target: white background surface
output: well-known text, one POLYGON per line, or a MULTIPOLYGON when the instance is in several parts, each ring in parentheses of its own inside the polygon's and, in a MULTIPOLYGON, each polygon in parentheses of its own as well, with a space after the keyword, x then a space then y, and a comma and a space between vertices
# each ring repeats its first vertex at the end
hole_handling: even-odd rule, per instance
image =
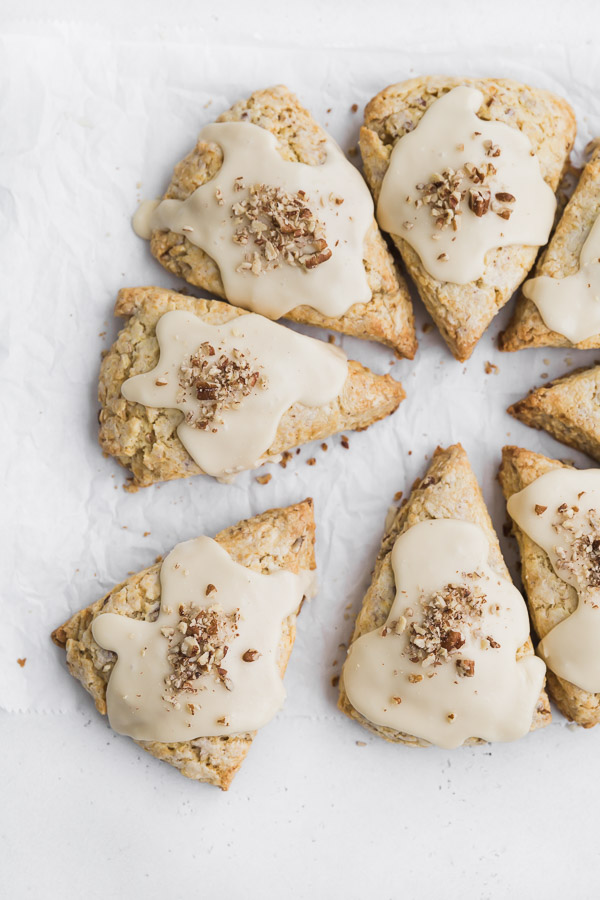
MULTIPOLYGON (((100 353, 117 334, 111 308, 119 286, 153 283, 180 288, 134 235, 128 222, 139 198, 162 192, 173 165, 193 144, 199 128, 240 97, 270 83, 287 82, 346 149, 355 143, 363 104, 385 85, 423 72, 507 75, 563 93, 575 106, 579 127, 576 161, 588 139, 600 132, 599 63, 593 40, 600 23, 597 3, 412 4, 373 2, 279 4, 118 2, 31 2, 0 8, 0 237, 0 349, 3 493, 0 541, 3 562, 0 638, 0 893, 20 897, 204 897, 419 898, 594 897, 600 869, 597 836, 597 765, 600 731, 569 728, 558 713, 552 726, 513 744, 444 751, 417 751, 379 741, 337 712, 333 677, 362 599, 393 493, 410 489, 437 444, 465 443, 499 531, 506 515, 495 478, 502 443, 511 442, 590 466, 590 461, 507 417, 503 410, 547 373, 552 377, 599 355, 546 350, 500 355, 494 341, 510 310, 498 316, 466 366, 454 361, 435 330, 422 334, 427 317, 417 300, 420 348, 415 362, 397 361, 383 348, 344 338, 348 355, 402 380, 409 396, 393 418, 351 438, 349 452, 334 438, 327 453, 309 446, 265 487, 246 473, 231 487, 199 478, 125 495, 118 465, 103 458, 96 443, 96 384, 100 353), (49 631, 126 576, 182 540, 310 494, 316 499, 320 595, 303 611, 286 683, 289 698, 282 713, 261 731, 229 794, 189 781, 110 731, 49 641, 49 631), (487 359, 499 366, 499 374, 484 374, 487 359)), ((514 546, 501 539, 516 576, 514 546)))

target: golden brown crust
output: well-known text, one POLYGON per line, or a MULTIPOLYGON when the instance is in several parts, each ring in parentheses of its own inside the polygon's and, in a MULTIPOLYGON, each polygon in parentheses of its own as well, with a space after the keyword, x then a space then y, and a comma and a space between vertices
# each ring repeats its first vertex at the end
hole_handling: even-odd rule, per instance
MULTIPOLYGON (((451 518, 472 522, 480 527, 488 538, 490 550, 488 562, 491 567, 505 578, 510 579, 493 526, 478 484, 465 452, 460 443, 445 449, 437 448, 430 466, 424 478, 417 481, 406 503, 399 509, 384 535, 371 583, 356 621, 351 643, 363 635, 381 627, 385 623, 394 600, 396 589, 391 560, 391 554, 396 538, 422 520, 451 518)), ((387 740, 422 747, 429 746, 427 741, 371 723, 352 706, 348 698, 341 678, 338 706, 346 714, 374 733, 387 740)), ((546 692, 542 691, 532 720, 532 730, 548 724, 551 718, 546 692)), ((517 653, 517 659, 534 651, 529 638, 517 653)), ((471 738, 466 743, 480 743, 479 739, 471 738)))
MULTIPOLYGON (((121 394, 122 383, 132 375, 149 371, 157 363, 159 350, 155 330, 159 318, 169 310, 180 309, 192 312, 211 324, 219 324, 248 313, 221 301, 192 298, 165 289, 149 287, 120 290, 115 307, 115 315, 128 316, 129 320, 102 361, 99 384, 100 418, 99 442, 105 452, 116 457, 121 464, 132 472, 133 480, 130 487, 136 489, 157 482, 199 474, 201 470, 191 458, 175 432, 182 416, 177 410, 157 409, 126 401, 121 394)), ((282 417, 273 443, 263 457, 263 461, 274 460, 283 452, 310 440, 326 438, 341 430, 361 430, 395 411, 405 396, 402 386, 389 375, 378 376, 355 361, 350 361, 347 378, 341 393, 333 402, 314 409, 296 402, 282 417)))
POLYGON ((583 452, 600 461, 600 365, 589 367, 581 367, 538 388, 533 388, 529 395, 509 407, 507 411, 516 418, 532 427, 545 430, 558 440, 565 444, 583 452))
MULTIPOLYGON (((594 151, 590 160, 584 169, 574 192, 558 224, 550 242, 537 263, 534 275, 563 278, 578 271, 581 250, 595 220, 600 212, 600 144, 594 151)), ((499 337, 499 348, 504 351, 514 351, 526 348, 547 346, 589 349, 600 347, 600 334, 574 344, 562 335, 552 331, 546 326, 535 304, 520 292, 513 315, 506 329, 499 337)))
MULTIPOLYGON (((52 633, 52 640, 66 651, 67 664, 72 675, 79 680, 93 698, 99 713, 106 714, 106 689, 116 655, 99 647, 91 634, 91 623, 100 612, 111 612, 137 619, 154 619, 158 613, 161 592, 160 579, 160 564, 156 564, 130 577, 107 593, 104 597, 77 613, 67 622, 52 633)), ((297 573, 301 570, 313 570, 316 566, 314 552, 315 530, 312 499, 308 499, 293 506, 270 510, 222 531, 214 538, 235 561, 255 571, 266 573, 275 566, 297 573)), ((156 757, 176 767, 185 776, 195 780, 208 782, 227 790, 250 748, 255 732, 239 735, 199 738, 193 741, 166 743, 138 741, 139 745, 156 757)), ((282 676, 285 671, 295 638, 295 615, 283 622, 279 661, 282 676)))
MULTIPOLYGON (((364 263, 369 285, 373 294, 370 302, 353 304, 343 316, 333 318, 324 316, 310 306, 300 306, 288 313, 287 318, 302 323, 319 326, 361 338, 374 340, 392 347, 398 355, 413 359, 417 346, 412 306, 407 285, 398 271, 374 219, 365 240, 364 263)), ((315 165, 323 161, 322 143, 327 134, 301 105, 295 95, 283 85, 255 92, 247 99, 239 102, 218 118, 217 122, 246 121, 264 128, 277 136, 283 159, 315 165)), ((171 232, 154 231, 151 238, 151 252, 165 268, 189 282, 220 297, 225 298, 224 288, 216 262, 184 237, 171 232)), ((176 167, 165 197, 184 200, 196 189, 216 175, 222 163, 222 152, 218 146, 199 141, 194 149, 176 167)))
MULTIPOLYGON (((566 618, 576 609, 578 602, 576 590, 556 575, 547 554, 513 522, 512 530, 517 540, 521 556, 523 584, 527 595, 529 610, 534 630, 541 640, 550 630, 566 618)), ((527 450, 508 445, 503 450, 499 479, 506 499, 526 487, 542 475, 553 469, 566 467, 564 463, 527 450)), ((566 717, 585 727, 591 727, 600 721, 600 695, 585 691, 547 670, 548 690, 553 701, 566 717)))
MULTIPOLYGON (((361 129, 360 146, 367 180, 377 201, 393 148, 399 139, 414 128, 428 107, 440 96, 458 85, 468 85, 479 89, 486 98, 478 114, 484 119, 500 121, 520 129, 529 139, 538 157, 543 177, 555 191, 574 141, 576 126, 574 113, 566 101, 548 92, 532 88, 507 79, 480 79, 431 76, 417 78, 387 87, 370 101, 365 112, 365 126, 361 129)), ((478 281, 463 285, 441 282, 431 277, 410 245, 398 235, 391 235, 425 304, 455 357, 462 362, 470 356, 477 342, 496 314, 511 296, 530 270, 537 255, 537 247, 515 246, 496 249, 487 253, 485 274, 478 281)))

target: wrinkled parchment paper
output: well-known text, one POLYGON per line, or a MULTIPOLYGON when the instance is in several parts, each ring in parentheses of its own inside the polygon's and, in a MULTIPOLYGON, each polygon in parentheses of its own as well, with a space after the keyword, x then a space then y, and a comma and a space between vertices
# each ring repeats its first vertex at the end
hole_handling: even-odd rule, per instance
MULTIPOLYGON (((197 4, 195 26, 181 4, 173 4, 170 26, 150 28, 143 11, 168 9, 148 0, 134 29, 104 15, 105 28, 29 21, 0 33, 0 334, 1 503, 0 718, 3 783, 0 805, 0 878, 12 897, 65 897, 79 889, 87 897, 193 898, 207 893, 252 899, 268 892, 285 898, 419 898, 434 892, 447 900, 536 896, 587 898, 599 872, 593 798, 599 734, 567 727, 558 713, 552 726, 513 744, 421 752, 384 743, 339 714, 333 685, 374 561, 389 505, 424 471, 436 445, 464 442, 500 534, 506 515, 496 475, 502 444, 513 443, 589 466, 591 461, 505 415, 505 408, 535 385, 600 356, 551 349, 500 355, 494 343, 513 306, 500 313, 466 365, 454 360, 416 299, 420 347, 415 361, 398 361, 382 346, 345 338, 340 342, 350 357, 402 380, 408 397, 394 416, 341 444, 340 437, 302 449, 285 470, 273 465, 267 486, 246 472, 231 486, 200 477, 126 494, 123 470, 97 446, 96 388, 100 356, 119 330, 111 311, 120 286, 185 286, 160 267, 129 225, 137 202, 163 193, 173 166, 194 144, 198 130, 237 99, 272 83, 287 83, 346 150, 355 147, 364 104, 387 83, 431 72, 506 75, 559 92, 573 104, 579 121, 575 163, 589 139, 600 132, 599 59, 593 43, 599 22, 588 5, 589 41, 578 44, 563 37, 577 12, 554 0, 522 5, 509 40, 497 38, 506 6, 477 5, 470 16, 438 3, 435 22, 448 21, 448 39, 416 43, 402 15, 408 5, 344 2, 337 48, 327 47, 314 2, 304 9, 315 38, 297 37, 291 3, 279 38, 258 3, 250 11, 257 21, 244 30, 232 4, 197 4), (262 731, 229 794, 190 782, 111 731, 64 666, 64 654, 49 642, 51 629, 181 541, 307 496, 315 499, 319 593, 303 610, 286 682, 287 705, 262 731), (532 24, 541 23, 554 40, 543 44, 532 24), (368 30, 371 49, 356 50, 368 30)), ((513 575, 519 577, 514 546, 500 536, 513 575)))
MULTIPOLYGON (((342 337, 344 351, 379 372, 390 372, 404 383, 408 398, 394 416, 363 433, 349 435, 349 450, 334 436, 326 453, 316 444, 305 447, 286 468, 268 466, 273 478, 267 486, 256 483, 256 473, 244 473, 230 486, 200 477, 129 493, 123 492, 124 472, 98 448, 96 386, 101 351, 109 347, 120 326, 111 313, 118 288, 151 283, 177 289, 185 285, 159 266, 129 225, 138 200, 162 194, 173 166, 193 145, 199 128, 256 87, 286 82, 347 151, 355 146, 364 104, 385 84, 433 68, 427 53, 373 54, 358 51, 301 55, 273 48, 259 58, 249 49, 163 42, 157 67, 153 45, 94 41, 64 26, 34 37, 15 34, 5 39, 0 71, 2 115, 13 127, 0 129, 0 216, 4 278, 0 347, 4 491, 1 541, 4 568, 2 609, 0 703, 5 710, 71 711, 85 701, 82 689, 65 674, 61 654, 48 642, 51 629, 181 540, 219 529, 262 510, 313 496, 317 522, 319 595, 302 613, 288 684, 287 715, 335 714, 329 680, 341 663, 352 620, 368 581, 388 508, 396 491, 408 492, 437 445, 464 442, 500 532, 505 515, 496 475, 502 443, 512 442, 556 456, 574 458, 574 452, 507 417, 504 409, 533 386, 595 356, 550 349, 500 355, 494 341, 513 304, 498 317, 465 365, 454 361, 419 301, 415 301, 420 347, 415 361, 398 361, 382 346, 342 337), (485 374, 487 360, 499 368, 485 374)), ((560 92, 574 105, 578 119, 577 162, 587 141, 600 130, 600 101, 579 57, 539 52, 527 62, 507 52, 491 66, 486 53, 459 60, 461 72, 493 71, 560 92)), ((456 55, 436 54, 434 70, 456 72, 456 55)), ((502 541, 510 560, 514 560, 513 547, 502 541)))

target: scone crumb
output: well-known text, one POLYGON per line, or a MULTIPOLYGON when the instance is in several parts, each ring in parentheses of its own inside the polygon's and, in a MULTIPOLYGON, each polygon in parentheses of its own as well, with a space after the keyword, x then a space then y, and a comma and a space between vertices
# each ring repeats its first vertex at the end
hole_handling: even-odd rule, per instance
POLYGON ((498 374, 499 370, 498 366, 486 360, 484 368, 486 374, 498 374))
POLYGON ((393 498, 394 502, 398 502, 402 499, 403 493, 403 491, 398 491, 394 494, 393 498))
POLYGON ((348 438, 344 435, 342 435, 341 438, 341 444, 344 449, 349 449, 349 442, 348 438))
POLYGON ((293 455, 290 451, 284 451, 281 456, 279 463, 280 466, 285 469, 289 460, 292 459, 293 455))
POLYGON ((263 475, 259 476, 256 477, 256 480, 259 484, 264 485, 268 483, 269 483, 273 476, 269 473, 263 475))
POLYGON ((28 658, 18 658, 17 661, 18 665, 22 668, 25 666, 27 659, 28 658))

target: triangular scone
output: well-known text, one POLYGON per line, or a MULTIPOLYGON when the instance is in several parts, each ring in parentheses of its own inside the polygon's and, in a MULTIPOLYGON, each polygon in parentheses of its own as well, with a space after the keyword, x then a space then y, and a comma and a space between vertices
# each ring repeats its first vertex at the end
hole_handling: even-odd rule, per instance
MULTIPOLYGON (((299 306, 287 314, 287 318, 303 323, 323 327, 361 338, 374 340, 391 346, 399 355, 413 359, 417 346, 411 300, 406 283, 397 268, 374 219, 365 241, 363 261, 372 295, 370 302, 352 304, 344 315, 336 318, 328 317, 309 306, 299 306)), ((283 85, 254 92, 248 99, 240 101, 218 118, 217 122, 248 122, 266 129, 277 137, 283 158, 317 166, 322 160, 321 145, 327 133, 301 105, 295 95, 283 85)), ((170 231, 153 231, 151 241, 151 252, 165 268, 192 284, 207 290, 220 297, 226 297, 218 267, 213 259, 183 236, 170 231)), ((195 148, 177 165, 164 198, 184 200, 197 188, 215 176, 221 165, 221 156, 214 145, 199 141, 195 148)))
MULTIPOLYGON (((567 102, 553 94, 505 79, 480 79, 430 76, 417 78, 387 87, 370 101, 365 112, 365 123, 360 135, 360 146, 366 178, 377 202, 393 148, 402 136, 412 131, 430 105, 443 94, 460 85, 476 88, 484 94, 485 101, 478 114, 482 119, 499 121, 520 129, 529 139, 538 159, 544 179, 555 191, 574 141, 576 127, 574 114, 567 102)), ((479 339, 501 307, 507 302, 534 264, 538 248, 530 246, 508 246, 487 252, 485 275, 477 281, 461 285, 437 280, 428 274, 415 250, 400 235, 392 235, 408 270, 417 285, 420 295, 455 357, 462 361, 469 357, 479 339)))
POLYGON ((532 427, 545 430, 559 441, 585 453, 600 461, 600 366, 591 366, 577 369, 538 388, 533 389, 529 395, 509 407, 507 411, 516 418, 532 427))
MULTIPOLYGON (((600 144, 583 170, 575 191, 567 205, 552 237, 536 266, 534 276, 545 276, 563 278, 578 271, 581 250, 596 219, 600 213, 600 144)), ((550 330, 545 324, 535 303, 520 292, 513 315, 505 331, 499 337, 499 348, 504 351, 514 351, 526 348, 551 346, 574 347, 581 349, 590 349, 600 347, 600 334, 574 344, 563 335, 550 330)))
MULTIPOLYGON (((408 499, 387 526, 376 562, 372 580, 357 618, 351 644, 363 635, 381 627, 386 622, 396 594, 396 587, 391 561, 391 553, 396 539, 410 528, 420 522, 432 519, 457 519, 473 523, 483 530, 489 541, 489 565, 506 579, 510 579, 493 526, 478 484, 465 451, 459 443, 446 449, 438 448, 424 478, 416 481, 408 499)), ((371 723, 351 705, 341 677, 338 707, 346 714, 374 733, 387 740, 421 747, 428 746, 427 742, 413 736, 371 723)), ((532 721, 532 730, 550 723, 551 716, 547 695, 542 691, 532 721)), ((517 659, 534 652, 529 638, 518 651, 517 659)), ((481 743, 474 736, 465 743, 481 743)))
MULTIPOLYGON (((157 363, 159 351, 155 331, 159 317, 171 310, 187 310, 212 325, 221 324, 247 312, 220 301, 194 298, 161 288, 147 287, 120 290, 115 307, 115 315, 128 317, 128 322, 102 361, 99 384, 100 420, 99 442, 104 451, 113 456, 132 473, 131 489, 167 480, 201 474, 201 470, 187 452, 175 431, 182 415, 176 410, 156 409, 125 400, 121 394, 122 383, 132 375, 150 371, 157 363)), ((273 443, 262 460, 276 459, 283 452, 313 439, 324 439, 341 430, 361 430, 393 412, 405 396, 402 386, 389 375, 378 376, 357 362, 349 361, 348 375, 342 393, 331 403, 313 409, 296 402, 282 417, 273 443)))
MULTIPOLYGON (((108 612, 151 621, 156 618, 161 594, 160 567, 158 563, 132 576, 109 592, 106 596, 77 613, 67 622, 53 632, 52 637, 56 644, 66 650, 67 664, 71 673, 92 696, 99 712, 106 715, 106 688, 117 656, 100 648, 92 636, 91 625, 97 615, 108 612)), ((314 546, 315 530, 312 499, 308 499, 294 506, 270 510, 222 531, 215 538, 235 562, 259 573, 278 567, 296 574, 303 570, 315 570, 314 546)), ((137 742, 153 756, 174 766, 185 776, 198 781, 208 782, 227 790, 246 756, 256 732, 244 734, 201 738, 184 742, 163 743, 142 741, 137 742)), ((280 647, 279 664, 282 676, 285 671, 295 638, 295 614, 283 622, 280 647)))
MULTIPOLYGON (((535 632, 540 640, 577 608, 578 598, 576 590, 557 576, 545 551, 530 538, 513 521, 512 528, 518 543, 521 557, 523 585, 527 596, 530 615, 535 632)), ((506 499, 525 488, 538 478, 554 468, 569 468, 564 463, 518 447, 508 446, 503 448, 499 479, 506 499)), ((600 694, 588 692, 559 677, 548 668, 547 673, 548 692, 560 711, 568 718, 585 727, 592 727, 600 722, 600 694)))

